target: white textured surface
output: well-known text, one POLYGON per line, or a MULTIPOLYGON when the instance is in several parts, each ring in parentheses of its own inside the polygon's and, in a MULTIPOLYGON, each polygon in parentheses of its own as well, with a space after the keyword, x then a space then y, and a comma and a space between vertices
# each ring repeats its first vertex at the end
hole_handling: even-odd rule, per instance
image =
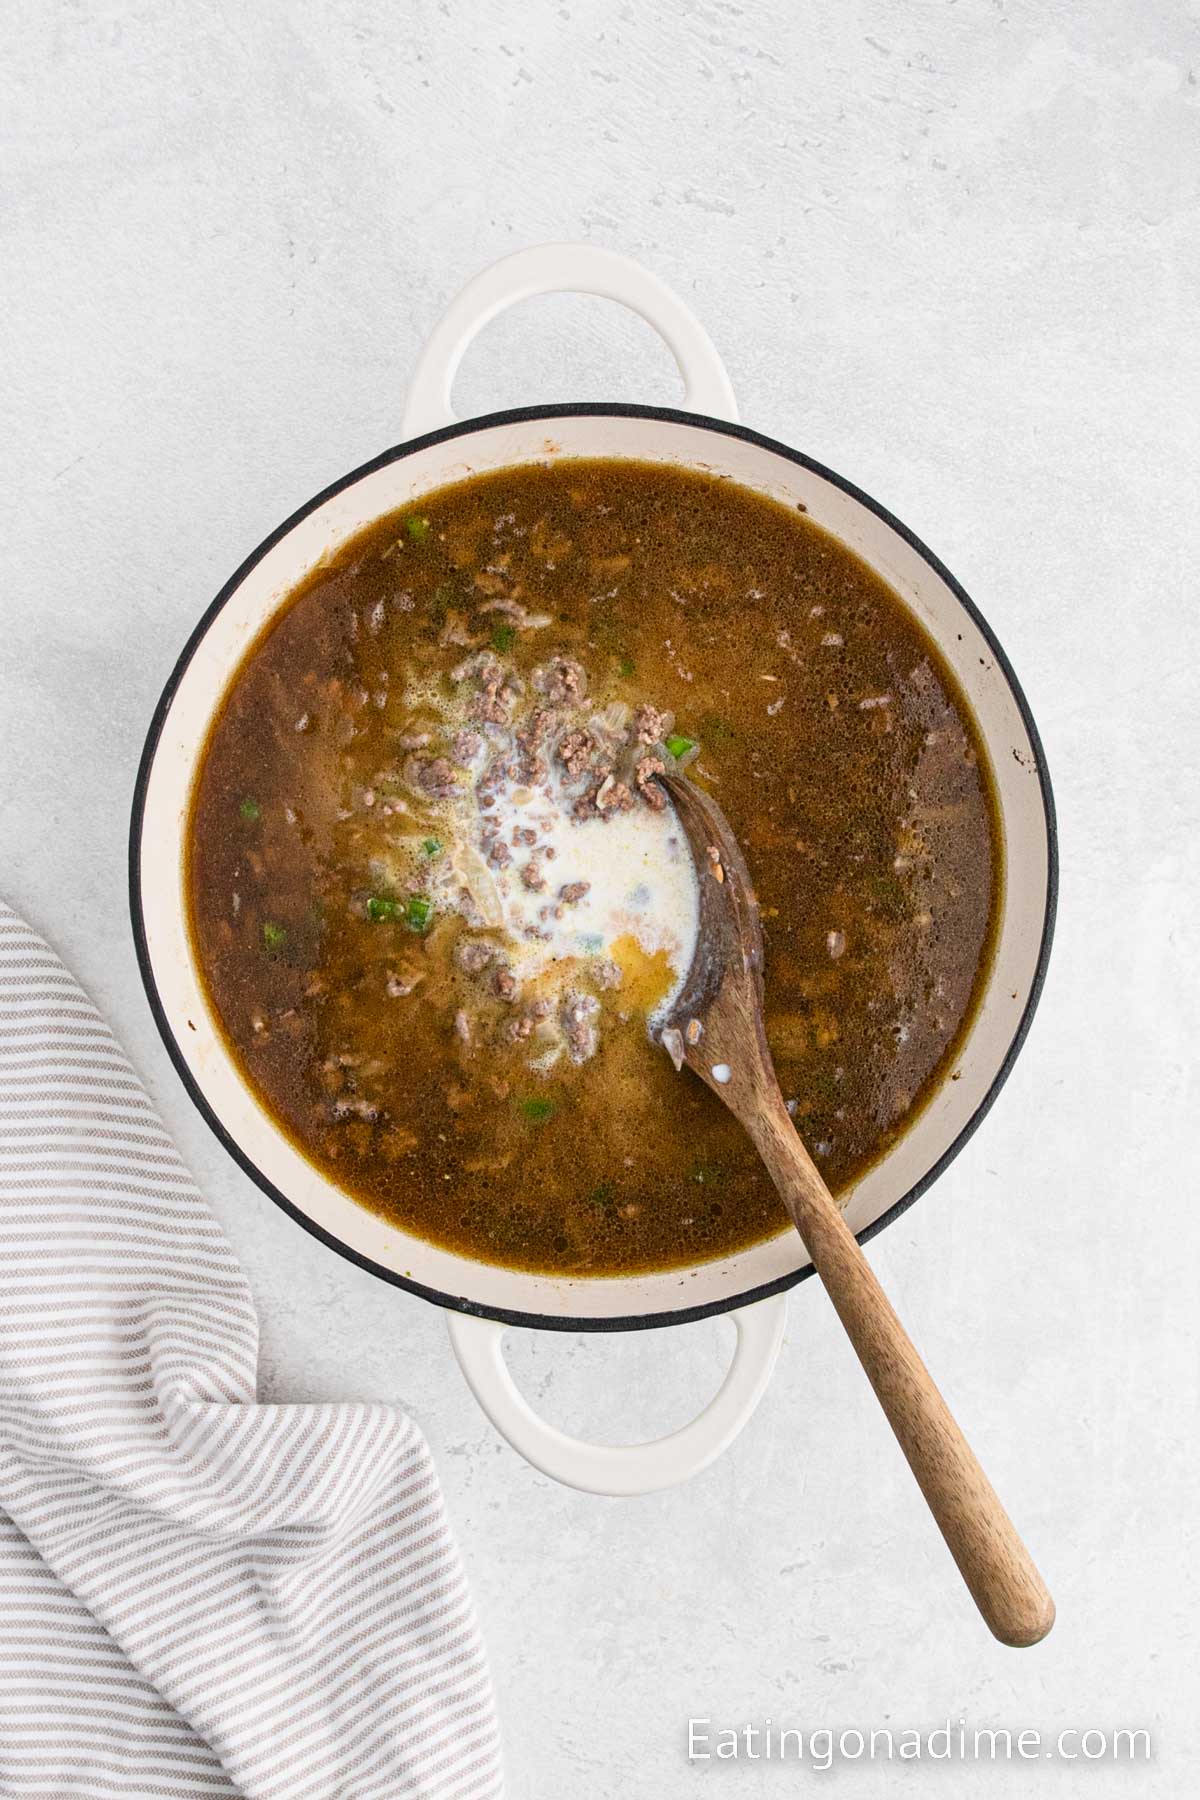
MULTIPOLYGON (((1195 3, 732 4, 371 6, 366 0, 26 3, 9 7, 2 83, 5 480, 0 633, 0 888, 51 937, 107 1010, 242 1255, 265 1320, 264 1363, 275 1396, 394 1398, 414 1409, 438 1455, 493 1653, 514 1793, 531 1800, 690 1796, 705 1779, 745 1793, 797 1792, 804 1774, 770 1765, 687 1767, 688 1712, 805 1725, 1151 1725, 1159 1742, 1150 1768, 1047 1769, 1048 1792, 1184 1794, 1194 1753, 1197 1206, 1198 758, 1200 19, 1195 3), (607 1503, 555 1489, 494 1440, 452 1366, 439 1316, 325 1253, 243 1180, 192 1112, 160 1047, 138 983, 125 912, 124 829, 136 760, 152 704, 192 621, 235 564, 299 501, 395 439, 407 368, 441 305, 472 271, 503 251, 544 238, 587 237, 638 254, 690 297, 726 355, 746 420, 806 449, 876 493, 943 555, 999 629, 1040 719, 1056 781, 1065 862, 1058 945, 1036 1029, 998 1107, 938 1188, 876 1242, 870 1254, 1043 1564, 1060 1604, 1056 1633, 1033 1653, 1001 1651, 976 1622, 819 1292, 800 1290, 776 1383, 738 1446, 690 1488, 636 1503, 607 1503)), ((462 409, 566 397, 671 398, 675 380, 647 328, 597 301, 543 300, 504 318, 471 355, 457 390, 462 409)), ((517 1341, 517 1370, 559 1422, 627 1438, 680 1421, 717 1381, 728 1328, 714 1323, 636 1339, 517 1341)), ((838 1787, 868 1800, 936 1779, 969 1796, 1029 1791, 1017 1769, 843 1768, 838 1787)))

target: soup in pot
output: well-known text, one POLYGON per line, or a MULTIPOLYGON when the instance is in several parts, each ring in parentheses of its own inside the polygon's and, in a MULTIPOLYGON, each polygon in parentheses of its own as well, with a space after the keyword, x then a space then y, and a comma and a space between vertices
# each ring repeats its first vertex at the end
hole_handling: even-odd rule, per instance
POLYGON ((678 765, 715 795, 742 844, 760 902, 765 945, 766 1030, 789 1111, 831 1187, 844 1193, 898 1136, 952 1068, 987 971, 1003 876, 997 814, 986 756, 962 693, 930 640, 887 584, 801 512, 718 478, 645 462, 579 460, 515 467, 450 486, 367 528, 307 576, 244 657, 213 724, 193 793, 187 876, 191 933, 210 1004, 232 1055, 264 1108, 304 1155, 350 1195, 409 1231, 471 1257, 527 1269, 593 1276, 678 1267, 729 1254, 788 1226, 782 1207, 741 1128, 699 1081, 672 1066, 657 1031, 686 974, 697 930, 697 878, 659 773, 678 765))

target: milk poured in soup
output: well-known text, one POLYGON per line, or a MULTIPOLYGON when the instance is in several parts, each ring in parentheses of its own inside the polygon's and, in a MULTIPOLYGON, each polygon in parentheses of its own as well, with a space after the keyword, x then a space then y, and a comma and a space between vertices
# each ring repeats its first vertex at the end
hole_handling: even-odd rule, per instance
POLYGON ((236 672, 208 741, 193 797, 188 878, 191 928, 211 1007, 247 1080, 296 1147, 360 1202, 450 1249, 511 1266, 592 1275, 684 1265, 730 1253, 785 1226, 783 1211, 741 1130, 698 1081, 673 1069, 656 1032, 688 969, 697 931, 697 885, 686 841, 656 775, 675 758, 717 797, 744 849, 763 913, 768 1036, 789 1108, 829 1182, 843 1192, 900 1133, 952 1067, 986 973, 1001 885, 1001 849, 987 760, 963 697, 933 646, 895 594, 851 553, 796 512, 723 481, 661 466, 610 460, 523 466, 448 487, 365 530, 292 594, 236 672))

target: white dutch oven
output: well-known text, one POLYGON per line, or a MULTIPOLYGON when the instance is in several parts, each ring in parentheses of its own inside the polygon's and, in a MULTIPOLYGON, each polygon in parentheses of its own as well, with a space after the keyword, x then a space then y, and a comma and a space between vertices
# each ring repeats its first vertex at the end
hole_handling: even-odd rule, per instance
POLYGON ((190 792, 211 720, 246 648, 292 589, 322 556, 369 522, 459 478, 512 465, 574 457, 632 457, 713 471, 806 511, 880 573, 933 637, 970 700, 990 754, 999 796, 1007 868, 994 968, 957 1068, 901 1139, 849 1194, 845 1217, 862 1239, 891 1221, 937 1177, 987 1111, 1015 1058, 1039 995, 1052 934, 1056 881, 1053 806, 1043 752, 1020 687, 992 631, 950 574, 898 521, 848 482, 785 446, 739 426, 728 377, 705 330, 662 282, 624 257, 591 246, 544 246, 512 255, 471 281, 433 332, 414 376, 404 422, 405 440, 305 504, 250 556, 208 608, 179 659, 156 710, 142 759, 130 828, 131 910, 142 975, 164 1041, 194 1101, 237 1161, 272 1198, 323 1242, 382 1278, 447 1308, 451 1340, 470 1385, 493 1422, 532 1463, 563 1482, 600 1493, 627 1494, 669 1486, 708 1464, 748 1419, 767 1384, 782 1337, 787 1290, 813 1271, 791 1230, 733 1256, 667 1273, 572 1279, 499 1268, 443 1250, 364 1210, 300 1155, 257 1103, 228 1054, 202 991, 185 924, 184 841, 190 792), (506 1327, 609 1330, 663 1326, 731 1311, 738 1340, 726 1381, 708 1408, 685 1428, 654 1443, 611 1448, 571 1439, 535 1416, 511 1380, 500 1349, 506 1327), (536 294, 569 290, 607 296, 636 310, 662 335, 678 362, 686 387, 685 410, 590 404, 526 408, 457 423, 449 391, 463 352, 475 334, 504 308, 536 294))

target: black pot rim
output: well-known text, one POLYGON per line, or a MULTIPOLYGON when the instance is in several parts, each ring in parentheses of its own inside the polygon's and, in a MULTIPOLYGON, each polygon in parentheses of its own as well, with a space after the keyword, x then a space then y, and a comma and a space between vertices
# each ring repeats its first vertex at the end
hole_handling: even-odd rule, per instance
POLYGON ((1024 1008, 996 1076, 966 1125, 927 1173, 857 1237, 864 1244, 900 1217, 942 1174, 978 1129, 1008 1078, 1026 1038, 1043 989, 1053 938, 1058 896, 1058 847, 1055 805, 1046 756, 1029 704, 1009 659, 984 615, 940 559, 906 526, 862 489, 811 457, 746 426, 672 408, 616 403, 567 403, 506 409, 451 424, 389 448, 320 491, 271 532, 234 572, 202 614, 174 666, 155 707, 139 763, 133 795, 128 850, 129 909, 138 965, 151 1011, 167 1051, 192 1102, 233 1159, 270 1199, 322 1244, 377 1277, 440 1307, 514 1326, 563 1331, 621 1331, 663 1328, 732 1311, 790 1289, 814 1274, 811 1264, 753 1289, 677 1310, 609 1317, 562 1317, 488 1306, 425 1285, 376 1263, 319 1226, 274 1185, 232 1138, 191 1074, 159 994, 149 954, 140 879, 140 851, 147 787, 164 722, 180 682, 210 624, 257 563, 306 516, 363 477, 430 446, 496 426, 582 417, 640 418, 698 427, 769 450, 832 484, 866 507, 906 541, 949 587, 985 639, 1015 699, 1034 754, 1045 819, 1048 857, 1044 922, 1035 970, 1024 1008))

